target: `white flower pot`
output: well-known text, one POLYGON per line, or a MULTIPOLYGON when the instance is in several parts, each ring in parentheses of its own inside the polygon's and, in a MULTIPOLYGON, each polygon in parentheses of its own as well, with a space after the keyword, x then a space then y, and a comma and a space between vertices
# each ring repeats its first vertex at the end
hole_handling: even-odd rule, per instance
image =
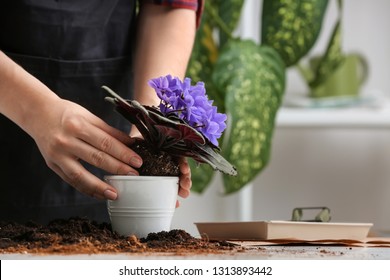
POLYGON ((171 223, 175 209, 179 185, 179 177, 141 176, 124 176, 114 175, 112 176, 105 176, 105 181, 116 189, 119 197, 114 201, 108 200, 107 205, 110 218, 113 230, 124 236, 135 235, 139 238, 146 237, 150 232, 170 231, 171 223))

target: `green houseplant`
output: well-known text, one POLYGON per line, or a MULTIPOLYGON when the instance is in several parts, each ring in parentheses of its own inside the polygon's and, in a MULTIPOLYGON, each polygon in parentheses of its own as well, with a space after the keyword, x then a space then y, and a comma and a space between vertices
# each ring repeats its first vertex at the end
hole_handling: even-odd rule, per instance
MULTIPOLYGON (((240 17, 244 1, 240 0, 225 1, 221 0, 206 1, 204 15, 196 40, 187 75, 193 79, 204 81, 207 86, 207 93, 221 111, 228 115, 229 119, 228 129, 221 142, 223 156, 237 168, 239 175, 235 177, 223 175, 223 182, 225 193, 232 193, 239 190, 254 179, 264 168, 269 161, 274 122, 277 111, 281 104, 285 88, 286 79, 285 74, 287 67, 295 65, 307 54, 317 40, 328 3, 328 0, 299 0, 295 1, 279 0, 264 0, 262 9, 261 22, 261 44, 257 44, 251 40, 245 40, 233 35, 240 17)), ((197 166, 195 162, 191 161, 192 168, 193 188, 194 192, 201 192, 205 190, 214 176, 213 170, 206 165, 197 166)))

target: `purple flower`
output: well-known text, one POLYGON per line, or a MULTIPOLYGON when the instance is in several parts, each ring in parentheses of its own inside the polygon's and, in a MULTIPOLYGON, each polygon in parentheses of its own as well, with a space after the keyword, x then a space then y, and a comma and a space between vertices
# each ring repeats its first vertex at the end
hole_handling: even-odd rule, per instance
POLYGON ((203 82, 199 82, 195 85, 191 85, 191 78, 185 78, 183 82, 178 78, 169 75, 149 80, 149 85, 155 90, 157 95, 161 100, 159 107, 160 110, 165 116, 169 113, 174 113, 181 119, 189 125, 201 132, 210 142, 218 147, 218 143, 217 139, 221 137, 222 133, 226 127, 226 115, 217 112, 217 107, 212 105, 213 101, 209 100, 206 94, 205 86, 203 82))

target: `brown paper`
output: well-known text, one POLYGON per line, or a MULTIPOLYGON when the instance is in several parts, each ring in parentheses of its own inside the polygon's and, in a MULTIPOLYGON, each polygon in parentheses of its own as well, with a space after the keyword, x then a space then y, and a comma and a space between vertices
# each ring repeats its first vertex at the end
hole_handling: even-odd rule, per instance
POLYGON ((330 246, 339 246, 362 247, 386 247, 390 248, 390 238, 382 237, 370 237, 360 240, 337 239, 319 240, 310 240, 288 239, 280 239, 252 241, 227 240, 229 243, 246 247, 274 246, 283 245, 295 246, 298 245, 307 245, 330 246))

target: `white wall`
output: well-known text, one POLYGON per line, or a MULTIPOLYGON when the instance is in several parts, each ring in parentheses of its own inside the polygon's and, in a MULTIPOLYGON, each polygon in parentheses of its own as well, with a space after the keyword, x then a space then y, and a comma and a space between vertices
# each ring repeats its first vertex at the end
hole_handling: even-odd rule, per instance
MULTIPOLYGON (((221 196, 221 184, 219 180, 215 180, 208 190, 202 195, 192 194, 190 198, 182 201, 182 205, 176 212, 173 224, 173 228, 183 228, 194 235, 198 234, 193 222, 238 220, 249 218, 256 219, 291 219, 291 209, 298 206, 327 206, 331 208, 333 221, 360 222, 373 222, 376 230, 390 230, 390 131, 386 129, 361 129, 285 128, 277 127, 274 136, 271 162, 264 172, 253 182, 253 196, 249 187, 242 192, 229 196, 221 196), (249 204, 249 214, 242 211, 249 204)), ((358 51, 366 56, 370 65, 370 75, 363 91, 378 90, 389 96, 390 92, 390 34, 387 30, 390 25, 390 0, 345 0, 343 35, 343 47, 346 52, 358 51)), ((245 37, 258 41, 259 26, 258 21, 262 1, 246 0, 244 15, 239 31, 245 37)), ((331 4, 327 12, 325 24, 318 42, 313 49, 311 55, 323 51, 337 12, 334 0, 330 0, 331 4)), ((289 69, 286 95, 306 94, 306 86, 294 69, 289 69)))
POLYGON ((376 229, 382 230, 390 228, 390 202, 390 131, 386 130, 349 129, 278 129, 275 134, 272 161, 268 169, 254 181, 254 219, 291 219, 291 209, 298 206, 327 206, 331 209, 333 221, 344 222, 373 222, 376 229))

